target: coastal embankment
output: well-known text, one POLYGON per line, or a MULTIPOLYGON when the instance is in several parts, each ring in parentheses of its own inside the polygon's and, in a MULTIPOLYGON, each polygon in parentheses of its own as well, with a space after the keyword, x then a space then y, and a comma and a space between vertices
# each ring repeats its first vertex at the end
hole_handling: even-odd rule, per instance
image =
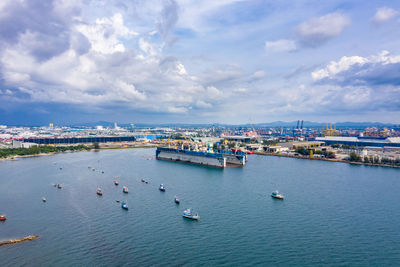
POLYGON ((281 154, 274 153, 258 152, 254 152, 254 154, 261 155, 269 156, 286 157, 301 159, 310 160, 317 160, 335 162, 339 162, 344 163, 357 165, 376 166, 383 167, 400 168, 400 166, 378 163, 371 163, 352 161, 340 159, 322 158, 313 157, 311 158, 308 156, 304 156, 300 155, 296 156, 297 155, 281 154))

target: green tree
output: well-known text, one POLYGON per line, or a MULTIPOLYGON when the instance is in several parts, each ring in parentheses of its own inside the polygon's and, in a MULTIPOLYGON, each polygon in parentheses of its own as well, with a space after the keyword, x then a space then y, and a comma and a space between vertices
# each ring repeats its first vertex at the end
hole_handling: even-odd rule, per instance
POLYGON ((349 160, 352 161, 359 162, 361 161, 361 157, 356 153, 355 152, 351 152, 350 155, 350 156, 349 160))

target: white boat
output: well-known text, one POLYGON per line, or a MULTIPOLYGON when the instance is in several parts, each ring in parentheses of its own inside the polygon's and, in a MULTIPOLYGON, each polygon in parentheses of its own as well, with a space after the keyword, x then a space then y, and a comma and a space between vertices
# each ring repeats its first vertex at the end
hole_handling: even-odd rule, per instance
POLYGON ((160 184, 159 190, 164 192, 165 190, 165 188, 163 184, 160 184))
POLYGON ((42 201, 45 202, 47 201, 45 197, 42 197, 42 201))
POLYGON ((276 190, 277 191, 272 192, 271 197, 277 199, 279 199, 283 200, 284 198, 285 197, 281 194, 278 194, 280 193, 276 190))
POLYGON ((177 204, 181 203, 180 202, 179 198, 176 196, 174 198, 174 202, 177 204))
POLYGON ((198 220, 200 219, 200 215, 199 217, 198 213, 194 213, 192 209, 189 208, 189 209, 184 210, 183 215, 184 218, 187 218, 193 220, 198 220))
POLYGON ((102 196, 103 194, 102 190, 99 188, 98 187, 96 192, 98 196, 99 195, 102 196))

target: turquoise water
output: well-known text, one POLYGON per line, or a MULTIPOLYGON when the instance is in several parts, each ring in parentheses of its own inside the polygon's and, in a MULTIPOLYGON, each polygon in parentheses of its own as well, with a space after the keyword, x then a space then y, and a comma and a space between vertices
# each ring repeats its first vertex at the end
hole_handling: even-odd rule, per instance
POLYGON ((16 238, 31 234, 39 234, 40 238, 34 241, 0 248, 1 266, 237 266, 371 266, 400 266, 400 169, 360 166, 338 163, 252 155, 244 168, 221 169, 173 162, 154 160, 155 149, 127 149, 92 152, 67 153, 12 161, 0 161, 0 213, 5 213, 9 219, 4 223, 0 223, 0 239, 16 238), (199 222, 185 220, 181 215, 183 210, 190 207, 196 209, 202 218, 199 222), (287 197, 284 201, 271 199, 270 193, 277 189, 287 197), (127 200, 130 211, 122 210, 117 200, 127 200), (51 183, 61 183, 65 186, 61 190, 53 187, 51 183), (158 191, 160 182, 166 186, 166 193, 158 191), (98 185, 103 191, 103 197, 95 195, 98 185), (129 194, 122 194, 123 185, 129 186, 129 194), (174 194, 182 200, 179 206, 174 203, 174 194), (120 176, 118 187, 113 184, 114 176, 120 176), (149 184, 141 183, 141 178, 148 180, 149 184), (42 203, 42 196, 47 197, 47 203, 42 203), (88 166, 95 167, 96 171, 89 170, 88 166))

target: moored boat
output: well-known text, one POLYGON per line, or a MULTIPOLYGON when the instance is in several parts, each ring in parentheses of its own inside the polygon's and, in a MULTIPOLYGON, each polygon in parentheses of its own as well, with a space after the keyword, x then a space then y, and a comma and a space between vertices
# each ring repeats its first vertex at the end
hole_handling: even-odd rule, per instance
POLYGON ((123 188, 123 193, 128 193, 129 192, 127 187, 125 185, 123 188))
POLYGON ((128 210, 128 206, 126 202, 122 202, 121 204, 121 208, 127 210, 128 210))
POLYGON ((0 215, 0 221, 6 221, 6 219, 7 219, 5 215, 0 215))
POLYGON ((176 196, 174 198, 174 202, 177 204, 181 203, 180 202, 179 198, 176 196))
POLYGON ((194 220, 198 220, 200 219, 200 215, 199 217, 198 213, 194 213, 192 209, 189 208, 189 209, 184 210, 183 215, 183 217, 189 219, 194 220))
POLYGON ((160 184, 159 190, 163 192, 165 192, 165 188, 163 184, 160 184))
POLYGON ((103 194, 102 190, 99 188, 97 188, 96 194, 102 196, 103 194))
POLYGON ((271 197, 277 199, 279 199, 283 200, 284 198, 285 197, 281 194, 278 194, 280 193, 276 190, 277 191, 272 192, 271 197))

